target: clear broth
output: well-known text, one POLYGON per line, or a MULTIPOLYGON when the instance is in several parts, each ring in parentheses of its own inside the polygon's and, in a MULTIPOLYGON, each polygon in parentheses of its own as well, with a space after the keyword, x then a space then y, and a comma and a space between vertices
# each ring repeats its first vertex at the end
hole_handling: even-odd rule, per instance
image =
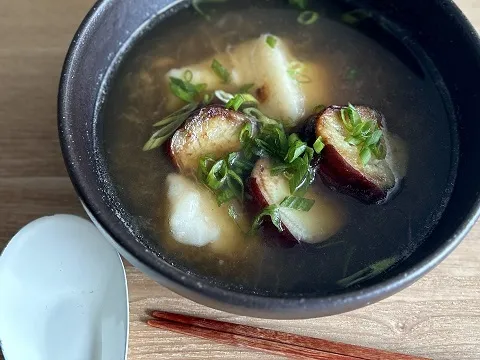
POLYGON ((152 248, 169 263, 217 283, 249 293, 283 296, 329 294, 340 290, 339 280, 380 260, 394 256, 406 257, 423 241, 438 219, 448 199, 453 160, 455 153, 451 120, 447 111, 449 99, 442 92, 442 83, 427 59, 418 51, 414 53, 402 45, 387 49, 380 42, 390 36, 384 29, 374 37, 339 20, 343 10, 337 1, 318 1, 323 16, 313 25, 303 26, 297 23, 298 10, 285 6, 286 1, 233 2, 238 10, 220 4, 208 23, 190 8, 181 10, 157 23, 139 39, 133 42, 114 74, 102 111, 104 143, 108 169, 123 207, 128 211, 152 248), (166 202, 165 177, 176 170, 163 150, 143 152, 142 147, 151 134, 153 120, 166 115, 163 107, 166 91, 163 76, 170 68, 192 64, 225 49, 228 44, 234 44, 257 37, 266 31, 292 41, 294 45, 292 52, 297 58, 318 62, 330 72, 330 98, 333 104, 365 104, 379 109, 386 117, 389 131, 405 140, 408 145, 409 160, 407 176, 401 185, 401 191, 386 205, 365 205, 343 194, 334 194, 347 210, 348 220, 343 229, 325 243, 314 245, 300 244, 292 248, 275 247, 264 241, 246 240, 243 250, 234 258, 218 255, 206 249, 182 245, 171 239, 166 223, 164 207, 166 202))

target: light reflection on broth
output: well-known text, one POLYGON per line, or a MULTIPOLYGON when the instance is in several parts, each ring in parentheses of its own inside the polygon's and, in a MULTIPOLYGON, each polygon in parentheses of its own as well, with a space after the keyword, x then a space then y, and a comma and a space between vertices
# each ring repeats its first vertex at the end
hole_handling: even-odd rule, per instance
POLYGON ((426 74, 416 74, 393 54, 370 38, 334 19, 339 10, 329 1, 322 2, 328 16, 307 27, 299 25, 296 20, 298 12, 291 9, 276 7, 270 1, 268 9, 252 7, 234 12, 216 11, 211 22, 207 22, 189 10, 183 10, 160 23, 135 44, 125 57, 117 73, 104 107, 105 148, 110 172, 123 203, 152 242, 152 246, 166 259, 199 275, 212 277, 216 281, 247 292, 264 294, 317 293, 326 294, 339 289, 338 281, 378 261, 395 256, 405 256, 417 247, 433 225, 429 220, 440 208, 450 173, 451 154, 450 127, 443 100, 435 85, 435 81, 426 74), (319 64, 328 74, 328 83, 320 85, 326 95, 324 104, 365 104, 379 110, 385 115, 389 131, 403 138, 408 146, 409 160, 408 171, 397 196, 384 205, 365 205, 350 197, 328 190, 319 179, 314 184, 330 194, 343 207, 347 220, 344 227, 326 242, 313 245, 302 243, 292 248, 274 247, 260 236, 246 237, 241 245, 227 254, 211 251, 212 244, 199 248, 180 244, 171 238, 168 228, 166 176, 176 170, 162 148, 144 153, 141 148, 151 134, 152 123, 168 114, 166 109, 168 90, 163 77, 168 70, 192 64, 224 51, 228 46, 259 37, 263 33, 271 33, 289 42, 293 54, 301 60, 319 64))

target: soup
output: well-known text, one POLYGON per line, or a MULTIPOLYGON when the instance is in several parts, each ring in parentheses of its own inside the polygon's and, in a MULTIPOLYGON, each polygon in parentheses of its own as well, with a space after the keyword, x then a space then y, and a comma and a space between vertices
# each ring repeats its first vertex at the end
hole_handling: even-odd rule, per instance
POLYGON ((446 205, 451 189, 456 154, 454 127, 444 86, 428 58, 404 34, 399 42, 399 29, 367 10, 353 9, 337 1, 317 1, 314 7, 303 8, 303 1, 233 1, 202 5, 200 9, 184 7, 150 23, 147 30, 133 39, 126 52, 114 65, 106 97, 100 108, 109 176, 116 185, 116 195, 133 220, 131 225, 161 258, 179 268, 226 287, 248 293, 279 296, 331 294, 377 277, 413 252, 431 231, 446 205))

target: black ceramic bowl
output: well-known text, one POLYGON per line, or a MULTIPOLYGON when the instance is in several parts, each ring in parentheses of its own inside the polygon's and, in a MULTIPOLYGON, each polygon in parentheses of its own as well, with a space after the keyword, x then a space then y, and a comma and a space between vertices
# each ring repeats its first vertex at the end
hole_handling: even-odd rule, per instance
POLYGON ((97 100, 102 83, 114 57, 122 52, 132 36, 139 35, 150 19, 161 13, 168 13, 186 2, 170 0, 100 0, 87 15, 75 36, 67 55, 61 79, 59 95, 59 135, 66 164, 73 183, 91 218, 126 259, 160 283, 182 295, 209 306, 244 315, 274 318, 303 318, 330 315, 355 309, 387 297, 411 284, 443 260, 459 243, 476 221, 479 213, 480 182, 477 178, 480 155, 479 149, 480 125, 478 118, 478 103, 480 99, 480 47, 476 32, 451 0, 373 0, 363 1, 362 5, 385 17, 409 34, 428 54, 443 78, 451 97, 457 122, 459 143, 458 173, 451 198, 438 224, 428 238, 408 259, 392 270, 353 290, 348 290, 331 296, 278 298, 246 294, 233 290, 227 286, 219 287, 211 282, 176 268, 163 260, 152 251, 146 239, 133 232, 130 223, 104 174, 101 146, 101 119, 95 120, 97 100))

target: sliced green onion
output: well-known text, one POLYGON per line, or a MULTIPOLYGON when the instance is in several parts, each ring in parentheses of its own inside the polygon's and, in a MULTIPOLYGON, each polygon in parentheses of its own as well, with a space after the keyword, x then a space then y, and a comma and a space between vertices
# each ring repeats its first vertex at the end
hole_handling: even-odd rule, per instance
POLYGON ((214 158, 207 156, 203 156, 205 157, 200 158, 199 162, 198 173, 199 177, 202 182, 206 182, 206 179, 209 173, 211 168, 216 162, 214 158))
POLYGON ((183 122, 179 120, 180 121, 170 123, 154 133, 144 146, 142 151, 148 151, 161 146, 165 141, 167 141, 183 122))
POLYGON ((289 146, 293 146, 297 141, 301 141, 300 137, 295 133, 293 133, 289 135, 288 140, 288 144, 289 146))
POLYGON ((372 152, 369 147, 365 147, 360 151, 359 156, 361 161, 364 166, 370 161, 372 154, 372 152))
POLYGON ((216 195, 217 201, 219 206, 235 198, 243 202, 244 194, 244 188, 243 177, 248 176, 252 171, 254 164, 245 160, 242 153, 238 152, 233 152, 228 154, 225 158, 217 161, 208 156, 200 158, 198 172, 199 179, 216 195))
POLYGON ((313 159, 314 153, 314 149, 310 147, 307 146, 306 150, 305 148, 304 158, 305 158, 307 163, 310 164, 311 160, 313 159))
POLYGON ((264 124, 276 125, 280 125, 281 124, 277 121, 264 115, 261 111, 256 108, 252 107, 247 108, 243 109, 243 112, 247 115, 255 118, 260 122, 264 124))
POLYGON ((223 82, 224 83, 229 83, 230 81, 230 75, 229 71, 217 60, 215 58, 212 62, 211 67, 214 72, 223 82))
POLYGON ((183 79, 187 82, 191 82, 193 79, 193 74, 191 70, 188 69, 184 71, 183 75, 183 79))
POLYGON ((362 139, 358 137, 353 136, 349 136, 344 139, 344 140, 351 145, 356 146, 360 145, 362 143, 362 139))
POLYGON ((222 3, 228 1, 226 0, 192 0, 192 6, 195 10, 198 13, 208 21, 210 21, 211 17, 207 14, 200 8, 200 4, 205 3, 222 3))
POLYGON ((325 145, 322 140, 322 138, 320 135, 316 140, 313 145, 313 148, 317 154, 320 154, 323 149, 324 149, 325 145))
POLYGON ((345 287, 349 287, 356 284, 373 278, 379 275, 384 272, 390 268, 399 261, 399 257, 395 256, 377 262, 337 282, 338 285, 345 287))
POLYGON ((287 153, 284 159, 285 162, 290 163, 291 163, 301 156, 302 156, 305 151, 307 147, 307 144, 300 140, 297 140, 289 148, 287 153))
POLYGON ((275 176, 285 172, 290 169, 290 164, 280 163, 281 164, 276 165, 271 168, 271 175, 273 175, 275 176))
POLYGON ((167 125, 173 122, 175 122, 181 118, 185 119, 198 107, 198 103, 189 103, 184 106, 180 109, 174 112, 163 119, 154 123, 152 127, 159 127, 167 125))
POLYGON ((305 10, 306 9, 308 4, 308 0, 289 0, 289 4, 297 7, 301 10, 305 10))
POLYGON ((294 196, 288 196, 280 203, 280 207, 292 209, 300 211, 308 212, 313 206, 315 202, 314 200, 308 199, 302 197, 294 196))
POLYGON ((200 93, 206 89, 206 84, 199 84, 195 85, 187 81, 174 77, 169 77, 170 81, 169 86, 172 93, 179 98, 186 102, 194 102, 200 93))
POLYGON ((264 217, 269 217, 273 224, 279 231, 283 231, 282 223, 281 223, 279 207, 278 206, 274 204, 267 207, 263 209, 261 213, 256 216, 253 222, 252 229, 254 230, 258 229, 261 225, 263 223, 264 217))
POLYGON ((373 131, 370 136, 365 143, 366 146, 377 145, 377 144, 380 140, 383 134, 382 130, 378 129, 374 131, 373 131))
POLYGON ((186 102, 193 102, 196 94, 196 88, 194 92, 187 90, 187 86, 183 85, 184 84, 183 80, 178 79, 176 78, 170 77, 170 82, 169 86, 172 93, 176 96, 182 100, 186 102))
POLYGON ((250 94, 246 93, 244 94, 237 94, 232 97, 226 104, 226 108, 229 109, 233 109, 236 111, 242 106, 254 106, 258 105, 258 102, 256 98, 250 94))
POLYGON ((156 128, 161 127, 160 129, 155 132, 145 144, 142 151, 149 151, 159 147, 169 139, 172 135, 185 121, 198 106, 198 103, 189 103, 183 107, 179 110, 175 112, 163 119, 157 122, 152 126, 156 128))
POLYGON ((287 208, 305 212, 308 212, 313 206, 315 202, 314 200, 304 198, 296 196, 288 196, 278 205, 274 204, 264 208, 261 213, 256 216, 253 222, 252 230, 256 230, 260 227, 263 222, 265 217, 270 217, 271 221, 274 225, 280 232, 284 230, 281 221, 280 212, 280 208, 287 208))
POLYGON ((314 23, 318 20, 319 16, 320 15, 316 12, 312 11, 304 11, 298 16, 297 21, 297 22, 303 25, 310 25, 314 23))
POLYGON ((225 103, 228 103, 231 99, 235 96, 222 90, 216 90, 214 93, 216 97, 220 100, 225 103))
POLYGON ((214 190, 216 190, 220 188, 225 182, 227 177, 227 167, 225 162, 222 158, 222 160, 217 161, 211 168, 207 176, 206 181, 207 186, 214 190))
POLYGON ((241 176, 246 175, 250 175, 250 173, 253 168, 254 164, 248 160, 243 152, 231 152, 227 157, 227 163, 230 170, 235 172, 237 175, 241 176))
POLYGON ((247 122, 242 129, 239 136, 240 141, 242 144, 250 140, 253 136, 253 126, 251 122, 247 122))
POLYGON ((355 25, 360 22, 370 17, 371 17, 371 13, 368 11, 364 9, 356 9, 349 12, 344 13, 341 18, 343 22, 351 25, 355 25))
POLYGON ((289 180, 289 186, 291 194, 301 194, 310 185, 309 180, 308 174, 309 170, 309 163, 305 162, 303 158, 297 158, 293 164, 295 164, 294 169, 296 170, 292 173, 292 177, 289 180))
POLYGON ((360 161, 365 167, 372 158, 372 155, 379 159, 384 159, 386 155, 386 150, 381 141, 384 132, 379 128, 379 124, 373 120, 363 120, 357 110, 352 104, 348 104, 348 106, 341 109, 340 114, 343 124, 348 133, 344 140, 349 144, 358 147, 359 151, 359 157, 360 161))
POLYGON ((228 170, 227 182, 229 187, 233 192, 238 199, 242 201, 244 196, 244 186, 243 181, 237 173, 231 170, 228 170))
POLYGON ((277 43, 277 38, 271 35, 268 35, 266 38, 266 43, 273 49, 274 49, 277 43))

